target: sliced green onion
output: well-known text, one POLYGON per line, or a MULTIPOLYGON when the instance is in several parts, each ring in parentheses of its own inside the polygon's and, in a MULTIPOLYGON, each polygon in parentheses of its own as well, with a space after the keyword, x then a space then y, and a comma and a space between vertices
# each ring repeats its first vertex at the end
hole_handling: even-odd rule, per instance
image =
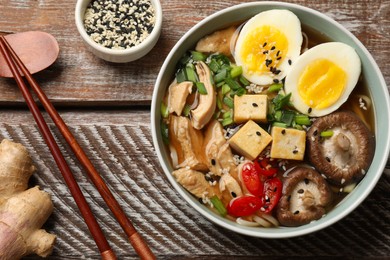
POLYGON ((224 113, 223 114, 222 116, 225 120, 227 118, 231 118, 232 116, 232 111, 230 110, 228 111, 224 113))
POLYGON ((329 130, 330 131, 322 131, 320 134, 321 137, 332 137, 333 135, 333 131, 329 130))
POLYGON ((161 122, 161 132, 163 141, 165 144, 169 144, 169 130, 167 124, 163 122, 161 122))
POLYGON ((218 119, 220 115, 221 111, 219 110, 217 110, 214 114, 214 119, 218 119))
POLYGON ((291 93, 287 94, 286 96, 278 94, 273 100, 273 102, 275 106, 275 110, 280 110, 285 107, 285 106, 289 104, 290 99, 291 95, 291 93))
POLYGON ((229 85, 225 84, 223 85, 222 86, 222 95, 224 95, 228 93, 231 89, 230 89, 229 85))
POLYGON ((189 67, 187 67, 185 68, 186 76, 187 80, 195 83, 196 81, 197 83, 197 77, 196 73, 194 69, 189 67))
POLYGON ((228 84, 231 89, 236 90, 240 88, 241 88, 240 84, 236 81, 230 78, 226 78, 225 80, 226 84, 228 84))
POLYGON ((277 84, 273 84, 268 88, 268 92, 276 92, 280 90, 283 86, 283 84, 279 83, 277 84))
POLYGON ((233 99, 227 96, 226 95, 223 99, 223 103, 227 105, 229 108, 233 108, 234 107, 234 103, 233 99))
POLYGON ((222 109, 223 107, 221 99, 217 98, 217 105, 218 109, 222 109))
POLYGON ((161 102, 161 107, 160 105, 161 113, 161 114, 163 118, 167 118, 169 114, 169 110, 167 106, 164 102, 161 102))
POLYGON ((214 72, 214 73, 218 73, 216 72, 218 71, 220 67, 216 60, 212 59, 209 64, 209 66, 210 70, 214 72))
POLYGON ((296 114, 292 111, 290 111, 286 110, 285 112, 284 110, 280 119, 281 122, 286 124, 287 126, 291 126, 292 123, 294 119, 295 115, 296 114))
POLYGON ((196 82, 195 84, 197 88, 199 93, 203 95, 207 95, 207 91, 204 84, 201 82, 196 82))
POLYGON ((276 121, 281 121, 282 113, 283 112, 279 110, 274 113, 274 117, 276 121))
POLYGON ((236 90, 232 93, 230 94, 233 98, 235 96, 233 95, 241 96, 245 94, 246 94, 246 89, 241 87, 240 88, 236 90))
POLYGON ((188 104, 187 103, 184 107, 183 112, 182 110, 182 114, 185 116, 188 116, 189 115, 191 110, 191 106, 188 104))
POLYGON ((241 75, 243 71, 242 67, 240 66, 236 66, 232 67, 232 68, 230 72, 230 76, 231 78, 235 78, 241 75))
POLYGON ((233 123, 233 119, 231 118, 225 118, 224 120, 223 118, 222 125, 223 126, 225 126, 229 125, 233 123))
POLYGON ((296 124, 303 125, 311 125, 311 122, 309 117, 305 115, 295 115, 295 119, 294 120, 296 124))
POLYGON ((250 83, 245 77, 241 75, 239 78, 239 81, 245 86, 249 86, 250 84, 250 83))
POLYGON ((287 128, 287 125, 284 123, 279 122, 275 122, 271 125, 279 127, 287 128))
POLYGON ((185 65, 189 62, 191 58, 189 54, 189 53, 186 52, 179 61, 179 62, 181 65, 185 65))
POLYGON ((191 51, 192 57, 193 60, 196 61, 205 61, 207 57, 207 56, 200 52, 196 51, 191 51))
POLYGON ((185 71, 182 69, 178 71, 176 75, 176 79, 178 83, 179 83, 183 82, 187 80, 187 78, 185 74, 185 71))
POLYGON ((219 71, 214 77, 214 81, 217 83, 224 81, 226 79, 228 71, 225 69, 223 69, 219 71))

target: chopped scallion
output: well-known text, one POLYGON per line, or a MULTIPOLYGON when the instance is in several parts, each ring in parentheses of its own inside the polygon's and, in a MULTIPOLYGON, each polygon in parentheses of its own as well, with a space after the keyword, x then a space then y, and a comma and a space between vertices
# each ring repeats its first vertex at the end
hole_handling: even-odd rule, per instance
POLYGON ((227 76, 227 70, 225 69, 223 69, 219 71, 214 77, 214 81, 217 83, 224 81, 227 76))
POLYGON ((223 126, 225 126, 229 125, 233 123, 233 119, 231 118, 225 118, 224 120, 223 118, 222 125, 223 126))
POLYGON ((230 76, 231 78, 235 78, 241 75, 243 71, 241 66, 236 66, 232 67, 232 68, 230 72, 230 76))
POLYGON ((321 137, 332 137, 333 135, 333 131, 329 130, 330 131, 322 131, 320 134, 321 137))
POLYGON ((232 111, 230 110, 228 111, 224 113, 223 114, 222 116, 225 120, 227 118, 231 118, 232 116, 232 111))
POLYGON ((282 112, 282 117, 281 115, 280 121, 288 126, 292 126, 291 125, 294 119, 295 115, 296 114, 292 111, 287 110, 282 112))
POLYGON ((226 216, 227 212, 227 210, 220 199, 215 195, 214 196, 210 198, 210 200, 213 205, 218 212, 221 216, 226 216))
POLYGON ((227 96, 226 95, 223 99, 223 103, 227 105, 229 108, 233 108, 234 107, 234 103, 233 99, 227 96))
POLYGON ((207 57, 207 56, 200 52, 196 51, 191 51, 192 57, 193 60, 196 61, 205 61, 207 57))
POLYGON ((271 125, 279 127, 287 128, 287 125, 284 123, 279 122, 275 122, 271 125))
POLYGON ((308 116, 304 115, 295 115, 295 119, 294 120, 296 124, 303 125, 310 125, 311 123, 310 118, 308 116))
POLYGON ((220 111, 223 107, 222 102, 220 98, 217 98, 217 106, 220 111))
POLYGON ((228 93, 231 89, 230 89, 229 85, 225 84, 223 85, 222 86, 222 95, 224 95, 228 93))
POLYGON ((195 83, 196 81, 197 83, 197 76, 195 70, 189 67, 187 67, 185 68, 186 76, 187 80, 195 83))
POLYGON ((199 93, 203 95, 207 95, 207 91, 204 84, 201 82, 196 82, 195 84, 197 88, 199 93))
POLYGON ((167 118, 169 114, 169 110, 167 106, 164 102, 161 102, 161 108, 160 106, 161 112, 161 114, 163 118, 167 118))
POLYGON ((239 78, 239 81, 245 86, 249 86, 250 84, 250 83, 246 78, 241 75, 239 78))
POLYGON ((186 72, 182 69, 181 69, 177 72, 176 77, 176 79, 178 83, 179 83, 183 82, 187 80, 185 73, 186 72))
POLYGON ((163 141, 165 144, 169 144, 169 130, 167 124, 163 122, 161 122, 161 132, 163 141))
POLYGON ((184 107, 183 112, 182 110, 182 114, 185 116, 188 116, 190 114, 191 106, 188 104, 187 103, 184 107))
POLYGON ((268 92, 276 92, 280 90, 283 86, 283 84, 279 83, 277 84, 273 84, 268 88, 268 92))
POLYGON ((226 78, 225 80, 226 84, 228 84, 231 89, 236 90, 240 88, 241 88, 240 84, 236 81, 230 78, 226 78))
POLYGON ((212 72, 217 73, 220 67, 217 61, 213 59, 211 59, 210 63, 208 65, 211 71, 214 71, 212 72))

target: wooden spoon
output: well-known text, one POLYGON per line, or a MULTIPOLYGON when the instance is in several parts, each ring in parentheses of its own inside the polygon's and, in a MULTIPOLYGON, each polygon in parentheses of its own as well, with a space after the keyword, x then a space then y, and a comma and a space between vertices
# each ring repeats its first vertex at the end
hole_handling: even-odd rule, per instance
MULTIPOLYGON (((51 35, 47 33, 38 31, 30 31, 26 32, 5 35, 5 37, 20 58, 26 66, 32 75, 33 74, 40 71, 45 69, 55 62, 58 56, 59 52, 59 46, 55 38, 51 35)), ((7 77, 11 78, 13 76, 3 56, 0 53, 0 77, 7 77)))

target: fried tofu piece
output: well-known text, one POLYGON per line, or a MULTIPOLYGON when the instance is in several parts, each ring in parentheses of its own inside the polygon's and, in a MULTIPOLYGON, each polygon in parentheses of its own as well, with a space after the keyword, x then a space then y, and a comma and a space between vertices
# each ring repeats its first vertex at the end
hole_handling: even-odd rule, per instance
POLYGON ((267 123, 267 95, 244 95, 240 96, 234 95, 234 122, 239 124, 251 120, 261 123, 267 123))
POLYGON ((271 133, 273 141, 271 148, 271 158, 285 159, 298 160, 303 160, 305 151, 306 133, 305 131, 294 129, 290 129, 279 127, 273 127, 271 133))
POLYGON ((263 129, 259 125, 250 119, 244 126, 235 133, 229 141, 230 146, 238 153, 242 155, 251 160, 254 160, 268 145, 272 141, 272 137, 263 129))

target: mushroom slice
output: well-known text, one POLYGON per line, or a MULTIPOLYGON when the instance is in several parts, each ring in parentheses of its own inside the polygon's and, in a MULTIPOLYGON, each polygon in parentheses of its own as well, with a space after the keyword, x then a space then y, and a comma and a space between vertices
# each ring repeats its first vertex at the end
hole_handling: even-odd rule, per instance
POLYGON ((187 117, 183 117, 171 115, 169 125, 169 132, 170 142, 176 151, 178 164, 176 168, 188 167, 191 169, 202 171, 206 171, 209 169, 205 163, 205 158, 203 148, 202 150, 203 137, 202 133, 198 130, 193 128, 190 121, 187 117))
POLYGON ((374 153, 374 137, 370 132, 366 126, 356 115, 351 112, 337 112, 317 119, 313 124, 307 134, 307 139, 309 160, 316 169, 327 177, 329 181, 339 186, 347 185, 351 183, 359 181, 364 175, 371 163, 374 153), (333 134, 329 137, 321 137, 321 133, 327 131, 333 134))
POLYGON ((217 186, 212 186, 206 179, 203 173, 198 171, 185 168, 181 168, 172 172, 172 175, 176 178, 177 182, 183 186, 187 190, 195 196, 199 198, 203 198, 206 197, 210 198, 216 194, 220 198, 220 193, 217 186))
POLYGON ((200 52, 213 53, 217 53, 215 52, 221 53, 227 56, 232 56, 230 46, 231 40, 233 36, 236 31, 236 27, 233 26, 229 27, 229 28, 217 31, 211 34, 206 36, 200 40, 199 41, 196 46, 195 50, 200 52))
POLYGON ((213 115, 216 107, 216 93, 213 85, 211 81, 211 75, 210 70, 207 65, 203 62, 199 62, 196 66, 196 70, 199 77, 199 81, 203 83, 208 94, 199 94, 199 104, 195 109, 191 111, 191 118, 193 126, 197 129, 201 129, 209 122, 213 115))
POLYGON ((307 167, 298 166, 289 173, 283 181, 283 188, 282 195, 278 204, 276 212, 277 218, 280 223, 286 226, 300 226, 309 223, 322 217, 325 213, 325 207, 332 201, 332 194, 329 185, 325 180, 318 172, 311 168, 307 167))
POLYGON ((180 116, 186 103, 186 100, 189 94, 191 94, 192 90, 193 83, 188 81, 180 82, 182 83, 177 83, 176 80, 169 86, 168 93, 168 108, 170 113, 176 113, 176 115, 180 116))
POLYGON ((220 122, 216 120, 213 120, 207 125, 204 137, 204 147, 206 159, 206 164, 208 165, 209 169, 214 175, 221 176, 224 171, 228 171, 233 177, 237 179, 237 167, 234 162, 234 158, 230 148, 230 146, 224 137, 223 128, 220 122))

